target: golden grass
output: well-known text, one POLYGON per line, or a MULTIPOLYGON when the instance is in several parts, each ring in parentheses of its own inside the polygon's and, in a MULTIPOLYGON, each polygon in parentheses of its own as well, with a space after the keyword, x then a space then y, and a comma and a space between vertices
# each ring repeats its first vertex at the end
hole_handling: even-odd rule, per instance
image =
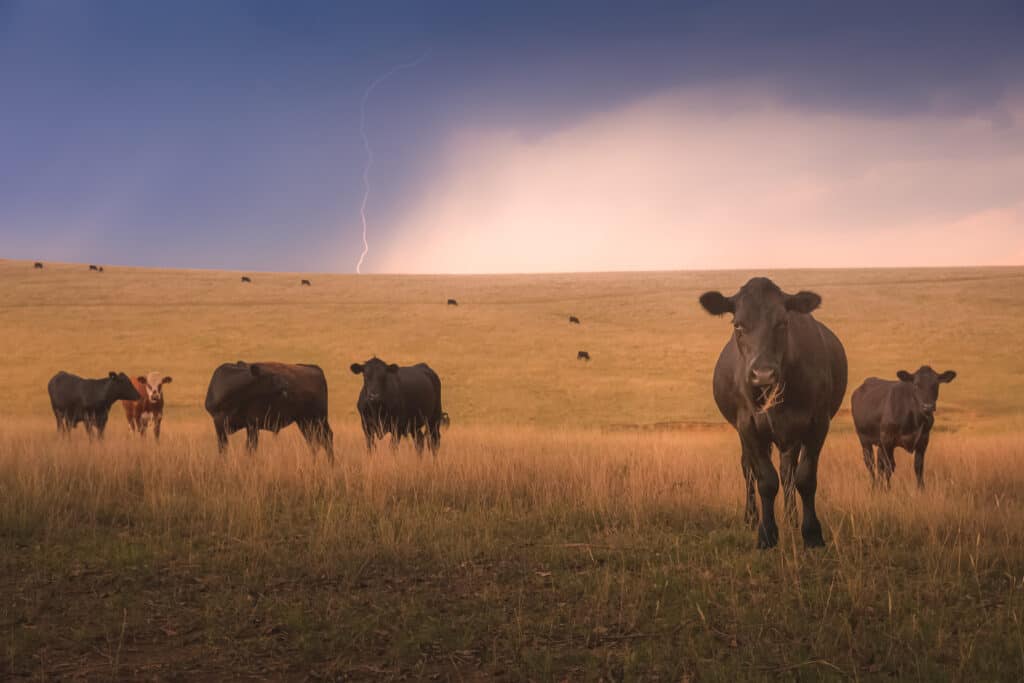
POLYGON ((75 266, 0 263, 0 668, 0 675, 45 678, 257 678, 721 680, 890 677, 921 680, 1020 680, 1024 675, 1024 427, 1019 398, 1024 387, 1024 360, 1015 345, 1024 311, 1024 268, 900 271, 792 271, 773 274, 787 290, 816 289, 826 300, 820 316, 846 343, 853 387, 865 376, 929 364, 958 370, 957 381, 943 389, 922 492, 915 490, 909 455, 898 452, 893 491, 872 491, 847 412, 840 413, 822 456, 818 502, 828 548, 804 552, 797 528, 783 523, 777 551, 756 552, 753 533, 742 524, 742 491, 736 434, 721 424, 710 395, 710 373, 729 326, 703 313, 695 299, 705 289, 735 290, 748 273, 680 273, 473 277, 312 276, 313 288, 299 288, 299 275, 255 273, 251 288, 229 273, 108 269, 102 276, 75 266), (327 372, 338 463, 313 460, 294 428, 262 437, 258 455, 246 455, 239 435, 222 458, 201 403, 213 367, 235 359, 319 362, 327 372), (393 362, 429 361, 443 378, 445 409, 453 416, 438 459, 416 457, 410 446, 366 456, 353 407, 360 383, 346 367, 375 353, 393 362), (58 368, 89 375, 157 370, 173 375, 162 443, 130 437, 119 405, 113 408, 106 441, 90 443, 79 428, 68 440, 55 434, 45 383, 58 368), (578 349, 591 351, 591 365, 574 361, 578 349))
POLYGON ((266 439, 256 457, 246 454, 239 439, 224 457, 217 456, 212 427, 203 421, 182 425, 160 444, 119 434, 91 445, 81 433, 64 440, 37 421, 0 422, 0 506, 6 555, 4 623, 9 671, 50 675, 249 674, 263 676, 313 671, 325 676, 504 676, 512 678, 669 677, 763 677, 806 666, 817 675, 1010 679, 1024 669, 1024 638, 1019 621, 1024 605, 1024 439, 1014 435, 942 435, 928 455, 926 493, 915 489, 908 457, 899 458, 892 492, 872 491, 855 443, 833 440, 823 453, 819 507, 829 548, 806 553, 796 528, 784 523, 778 551, 755 552, 753 534, 741 524, 741 482, 734 435, 715 432, 634 433, 470 427, 447 432, 440 457, 418 459, 410 445, 367 458, 353 427, 339 429, 337 465, 313 459, 294 430, 266 439), (82 629, 105 633, 103 655, 92 651, 82 629), (160 664, 181 648, 189 665, 160 664))

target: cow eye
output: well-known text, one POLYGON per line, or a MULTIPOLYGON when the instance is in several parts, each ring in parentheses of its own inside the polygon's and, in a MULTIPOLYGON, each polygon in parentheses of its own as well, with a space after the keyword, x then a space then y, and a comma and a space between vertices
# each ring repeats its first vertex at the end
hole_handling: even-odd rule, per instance
POLYGON ((745 331, 744 327, 740 324, 738 323, 734 323, 734 328, 737 333, 737 334, 741 334, 745 331))

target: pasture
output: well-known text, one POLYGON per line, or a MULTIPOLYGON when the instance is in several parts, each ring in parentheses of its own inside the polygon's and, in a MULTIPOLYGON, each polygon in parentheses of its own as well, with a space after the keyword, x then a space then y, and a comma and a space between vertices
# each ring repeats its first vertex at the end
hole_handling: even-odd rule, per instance
POLYGON ((818 506, 828 547, 805 552, 795 527, 782 523, 780 547, 759 553, 743 518, 736 435, 722 423, 711 397, 709 377, 730 325, 703 312, 696 298, 710 288, 731 294, 754 273, 706 272, 455 277, 347 276, 251 273, 252 284, 239 283, 241 273, 107 268, 98 274, 81 265, 0 261, 0 672, 6 677, 528 680, 700 680, 799 679, 1020 680, 1024 673, 1024 358, 1024 268, 764 272, 786 290, 813 289, 825 299, 816 316, 840 336, 850 361, 850 391, 869 375, 887 376, 927 363, 959 374, 942 392, 926 466, 927 490, 915 490, 908 454, 898 451, 893 491, 871 491, 848 411, 840 411, 822 455, 818 506), (238 359, 318 363, 328 376, 337 465, 311 459, 294 428, 264 438, 256 456, 246 455, 238 434, 222 459, 202 403, 210 373, 219 363, 238 359), (361 381, 347 367, 374 354, 397 364, 427 361, 442 377, 444 408, 452 417, 438 459, 417 458, 410 447, 365 455, 354 407, 361 381), (69 440, 57 438, 46 394, 46 380, 60 368, 88 377, 159 370, 171 375, 161 444, 129 436, 121 406, 114 406, 104 443, 89 443, 80 427, 69 440))

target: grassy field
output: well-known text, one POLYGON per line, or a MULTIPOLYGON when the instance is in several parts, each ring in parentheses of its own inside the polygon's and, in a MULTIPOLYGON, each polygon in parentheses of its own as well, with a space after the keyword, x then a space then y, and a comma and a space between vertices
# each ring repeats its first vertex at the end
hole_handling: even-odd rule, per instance
POLYGON ((794 679, 1019 680, 1024 676, 1024 426, 1020 397, 1024 394, 1024 268, 890 271, 790 271, 770 274, 787 290, 814 289, 825 298, 818 317, 838 333, 848 351, 852 389, 863 377, 927 363, 959 374, 943 391, 926 469, 927 491, 915 491, 906 454, 899 453, 893 492, 871 491, 846 412, 839 416, 821 459, 819 506, 828 548, 804 552, 796 528, 784 527, 778 549, 759 553, 741 515, 741 484, 735 435, 721 427, 710 394, 710 372, 729 325, 702 312, 695 298, 709 287, 732 293, 750 274, 733 272, 469 277, 311 276, 313 288, 299 288, 299 274, 253 274, 253 285, 239 284, 237 273, 108 269, 101 275, 77 266, 0 261, 0 675, 7 678, 510 680, 702 680, 794 679), (238 359, 318 362, 328 374, 339 462, 313 461, 293 429, 264 440, 254 458, 236 441, 222 459, 201 403, 213 367, 238 359), (444 379, 444 403, 453 420, 437 460, 416 458, 411 448, 367 458, 356 425, 354 403, 360 384, 347 365, 375 354, 395 363, 429 362, 444 379), (106 442, 90 444, 79 429, 66 441, 55 436, 45 385, 59 368, 86 375, 157 370, 173 375, 161 445, 129 437, 120 406, 114 408, 106 442), (590 365, 574 360, 579 348, 591 352, 590 365))

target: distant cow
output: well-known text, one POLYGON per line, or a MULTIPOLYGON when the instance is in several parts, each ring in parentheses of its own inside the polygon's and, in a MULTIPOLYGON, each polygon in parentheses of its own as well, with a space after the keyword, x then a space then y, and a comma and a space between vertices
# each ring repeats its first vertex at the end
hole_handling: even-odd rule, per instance
POLYGON ((888 486, 895 466, 894 451, 897 446, 914 453, 914 467, 918 486, 924 488, 924 458, 929 442, 939 390, 939 384, 951 382, 957 374, 951 370, 938 374, 927 364, 912 374, 902 369, 896 374, 900 381, 891 381, 873 377, 867 379, 851 396, 851 406, 856 431, 862 447, 865 463, 874 484, 875 480, 875 465, 874 448, 877 447, 877 469, 888 486))
POLYGON ((259 429, 276 432, 293 423, 297 424, 315 456, 318 447, 323 447, 329 461, 334 464, 333 433, 328 422, 328 387, 323 371, 316 365, 271 362, 249 363, 240 361, 220 365, 211 376, 204 406, 213 419, 220 453, 226 449, 229 435, 244 428, 247 432, 247 447, 251 453, 257 448, 259 429))
POLYGON ((307 279, 302 279, 300 285, 301 286, 311 286, 311 281, 307 279))
POLYGON ((457 300, 450 298, 447 301, 447 305, 452 306, 458 306, 458 304, 457 300))
POLYGON ((436 455, 440 445, 440 427, 446 416, 441 403, 441 382, 437 374, 427 365, 423 363, 407 367, 387 363, 375 357, 362 364, 354 363, 350 366, 352 373, 363 375, 363 384, 357 403, 368 451, 373 452, 375 438, 382 438, 387 433, 391 433, 391 447, 396 448, 403 436, 413 437, 417 452, 422 454, 425 438, 429 436, 429 443, 432 453, 436 455))
POLYGON ((99 270, 98 266, 91 264, 87 268, 91 271, 97 271, 99 270))
POLYGON ((103 436, 111 405, 118 400, 137 400, 141 397, 126 374, 111 371, 106 379, 84 379, 76 375, 62 371, 55 374, 48 384, 48 392, 59 433, 68 433, 81 422, 85 422, 85 429, 91 439, 94 427, 100 439, 103 436))
POLYGON ((122 402, 131 431, 144 435, 150 422, 153 423, 155 439, 159 440, 164 407, 163 386, 172 383, 173 378, 154 371, 134 378, 132 382, 137 391, 140 395, 140 399, 134 401, 126 400, 122 402))
POLYGON ((577 352, 577 360, 591 361, 591 358, 588 352, 589 351, 581 350, 577 352))
POLYGON ((103 271, 104 273, 104 268, 105 267, 102 266, 98 267, 98 272, 102 273, 103 271))
POLYGON ((576 324, 580 324, 580 321, 578 317, 574 316, 570 315, 572 316, 569 316, 569 323, 576 324))
POLYGON ((38 261, 34 263, 34 268, 37 269, 43 269, 45 265, 41 262, 39 262, 38 261))
POLYGON ((252 281, 250 277, 246 276, 242 276, 241 278, 241 282, 244 283, 251 283, 252 281))
POLYGON ((716 291, 704 293, 699 302, 712 315, 732 314, 734 332, 719 356, 713 375, 713 395, 721 414, 740 434, 741 464, 746 484, 746 520, 757 525, 757 509, 754 497, 755 480, 761 497, 762 519, 758 528, 758 547, 774 547, 779 540, 773 505, 779 488, 779 476, 770 460, 773 443, 780 451, 780 466, 788 516, 796 513, 792 492, 794 481, 803 503, 802 536, 806 547, 824 546, 820 523, 815 512, 818 459, 833 416, 840 407, 847 385, 847 361, 841 341, 825 326, 809 315, 820 305, 821 296, 804 290, 794 295, 786 294, 768 278, 753 278, 730 298, 716 291))

